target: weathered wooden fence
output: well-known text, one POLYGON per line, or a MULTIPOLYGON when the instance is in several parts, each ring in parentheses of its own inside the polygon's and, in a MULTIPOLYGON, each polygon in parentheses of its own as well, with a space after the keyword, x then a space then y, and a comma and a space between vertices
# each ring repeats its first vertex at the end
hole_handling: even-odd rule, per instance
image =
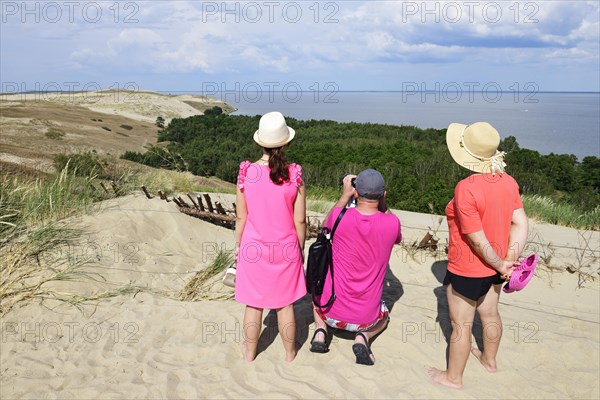
MULTIPOLYGON (((200 194, 186 193, 187 201, 180 196, 172 196, 170 199, 162 190, 157 190, 158 197, 167 202, 173 202, 176 206, 178 211, 190 216, 230 229, 235 229, 236 215, 237 212, 235 203, 232 203, 232 209, 227 209, 218 201, 213 201, 208 193, 200 194)), ((320 231, 322 226, 320 219, 313 217, 307 217, 307 238, 315 238, 320 231)), ((152 199, 156 197, 150 193, 146 186, 141 186, 142 190, 148 199, 152 199)))

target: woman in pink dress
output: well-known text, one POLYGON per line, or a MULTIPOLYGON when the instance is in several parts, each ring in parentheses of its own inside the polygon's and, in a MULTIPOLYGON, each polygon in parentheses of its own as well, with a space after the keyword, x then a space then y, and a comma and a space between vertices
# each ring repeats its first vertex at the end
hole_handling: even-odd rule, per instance
POLYGON ((292 361, 296 355, 295 335, 296 327, 293 303, 306 294, 303 264, 303 254, 306 231, 305 188, 302 181, 301 168, 298 164, 289 164, 286 160, 283 147, 295 137, 295 131, 287 125, 282 114, 278 112, 266 113, 260 120, 259 127, 253 138, 263 151, 262 157, 254 163, 246 160, 240 164, 237 188, 236 252, 237 268, 235 299, 245 305, 243 355, 247 361, 253 361, 257 353, 257 346, 261 331, 263 308, 276 309, 279 332, 284 345, 287 362, 292 361))

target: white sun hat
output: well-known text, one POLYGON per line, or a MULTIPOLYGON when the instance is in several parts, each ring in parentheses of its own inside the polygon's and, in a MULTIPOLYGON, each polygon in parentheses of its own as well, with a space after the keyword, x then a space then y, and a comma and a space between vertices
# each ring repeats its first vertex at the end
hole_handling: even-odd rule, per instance
POLYGON ((279 112, 269 112, 261 117, 259 124, 259 129, 254 133, 254 141, 262 147, 269 148, 275 148, 280 147, 290 142, 295 137, 295 130, 292 128, 287 126, 284 116, 279 112))

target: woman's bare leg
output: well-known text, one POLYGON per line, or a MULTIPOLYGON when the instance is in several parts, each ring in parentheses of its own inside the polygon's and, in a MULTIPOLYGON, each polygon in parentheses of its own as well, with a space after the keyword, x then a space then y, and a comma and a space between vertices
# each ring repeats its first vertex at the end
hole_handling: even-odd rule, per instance
POLYGON ((256 358, 258 341, 261 333, 261 325, 263 310, 262 308, 257 308, 249 306, 246 306, 243 325, 243 332, 244 340, 242 344, 242 351, 244 359, 249 362, 253 361, 256 358))
POLYGON ((296 339, 296 323, 293 305, 290 305, 276 310, 277 312, 278 328, 286 353, 286 361, 290 362, 293 361, 296 356, 297 351, 295 337, 296 339))
POLYGON ((449 387, 458 388, 462 388, 462 379, 467 360, 470 353, 471 347, 472 326, 475 313, 476 302, 465 297, 454 291, 451 284, 447 288, 447 294, 449 309, 453 330, 450 338, 448 367, 446 371, 442 371, 436 368, 430 368, 428 372, 432 380, 438 383, 449 387))
POLYGON ((483 330, 483 352, 476 347, 472 348, 471 352, 481 363, 488 372, 494 372, 497 370, 496 361, 496 356, 498 351, 503 330, 502 325, 502 321, 498 309, 498 304, 500 295, 501 285, 493 285, 488 292, 478 303, 476 307, 481 319, 483 330))

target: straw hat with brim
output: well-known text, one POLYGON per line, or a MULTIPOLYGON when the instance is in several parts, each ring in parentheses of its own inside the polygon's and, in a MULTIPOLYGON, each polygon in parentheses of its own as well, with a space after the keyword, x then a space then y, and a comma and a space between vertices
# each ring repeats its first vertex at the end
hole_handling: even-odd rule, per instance
POLYGON ((504 162, 504 152, 499 152, 498 148, 500 141, 500 136, 496 129, 486 122, 477 122, 470 125, 455 123, 450 124, 447 130, 446 138, 447 146, 452 157, 458 164, 472 171, 482 173, 498 173, 502 174, 506 165, 504 162))
POLYGON ((254 137, 255 142, 261 146, 267 148, 275 148, 280 147, 290 142, 295 137, 295 130, 287 126, 284 116, 279 112, 269 112, 261 117, 259 124, 259 129, 255 132, 254 137))

